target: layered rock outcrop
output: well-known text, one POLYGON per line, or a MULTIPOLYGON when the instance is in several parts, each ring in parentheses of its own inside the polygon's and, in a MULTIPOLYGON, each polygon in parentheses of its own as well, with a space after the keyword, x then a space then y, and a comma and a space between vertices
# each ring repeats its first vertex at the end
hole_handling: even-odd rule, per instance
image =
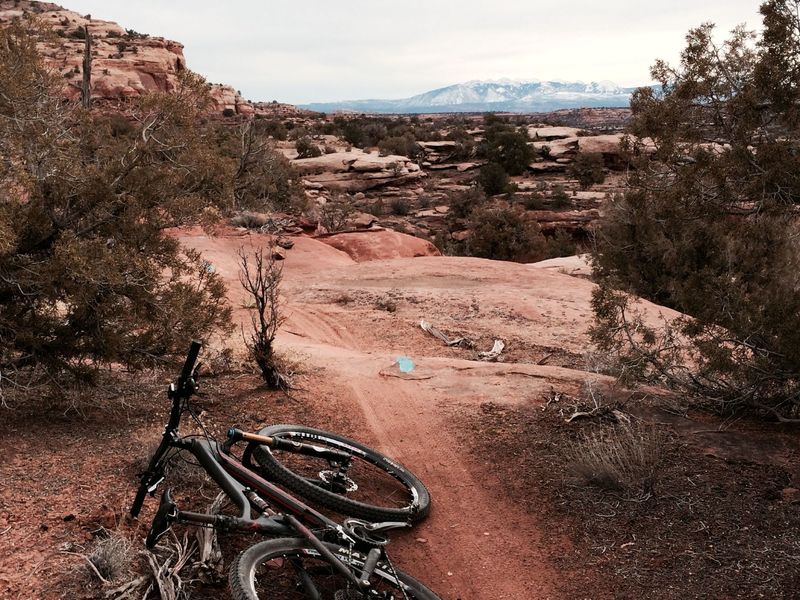
POLYGON ((318 157, 294 160, 293 164, 301 175, 308 187, 322 188, 333 191, 360 192, 382 187, 390 184, 394 185, 420 179, 426 175, 421 168, 408 157, 391 155, 382 156, 354 149, 349 152, 339 152, 322 155, 318 157))
MULTIPOLYGON (((40 43, 39 47, 47 64, 64 76, 64 95, 71 100, 80 99, 85 32, 87 28, 92 38, 92 97, 97 100, 120 101, 152 92, 171 92, 176 89, 180 72, 187 68, 182 43, 127 30, 113 22, 94 18, 90 15, 82 15, 54 4, 24 0, 14 1, 5 0, 0 3, 0 25, 15 18, 34 16, 45 26, 53 29, 55 36, 40 43)), ((210 85, 210 93, 216 113, 228 109, 237 114, 253 114, 254 107, 229 85, 210 85)))

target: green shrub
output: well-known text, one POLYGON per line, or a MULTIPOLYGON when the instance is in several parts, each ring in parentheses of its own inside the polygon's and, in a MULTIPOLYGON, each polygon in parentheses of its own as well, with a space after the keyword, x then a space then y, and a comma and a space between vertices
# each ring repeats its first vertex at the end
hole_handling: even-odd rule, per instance
POLYGON ((508 175, 502 166, 497 163, 491 162, 481 167, 477 180, 478 183, 487 196, 491 196, 508 192, 509 180, 508 175))
POLYGON ((455 192, 450 194, 447 202, 449 206, 448 218, 453 219, 463 219, 469 217, 472 211, 486 203, 486 196, 480 187, 473 187, 467 190, 455 192))
POLYGON ((390 207, 392 214, 399 216, 405 216, 409 214, 411 210, 411 206, 408 199, 401 197, 397 197, 392 199, 390 203, 390 207))
POLYGON ((36 40, 23 23, 13 23, 0 30, 0 152, 6 159, 0 193, 0 387, 13 385, 16 377, 27 386, 48 382, 62 389, 77 381, 94 383, 100 370, 113 364, 132 369, 148 367, 172 356, 185 354, 187 339, 204 338, 227 326, 229 317, 223 281, 196 252, 184 248, 164 230, 197 219, 205 206, 230 202, 231 163, 217 152, 204 126, 207 86, 196 76, 184 72, 178 82, 180 95, 152 94, 129 107, 137 118, 128 130, 101 114, 78 113, 62 102, 62 86, 43 63, 36 40))
POLYGON ((523 174, 528 168, 533 159, 533 152, 528 143, 528 134, 514 131, 503 131, 494 136, 488 143, 487 158, 500 164, 508 174, 514 176, 523 174))
POLYGON ((543 196, 539 193, 533 193, 523 199, 523 205, 526 210, 542 210, 544 207, 544 200, 543 196))
POLYGON ((574 256, 577 252, 577 244, 571 235, 566 231, 559 229, 552 236, 547 238, 547 257, 552 258, 568 256, 574 256))
POLYGON ((602 154, 598 153, 587 153, 579 152, 568 169, 568 173, 573 179, 577 180, 582 190, 588 189, 593 185, 605 182, 604 163, 602 154))
POLYGON ((397 155, 409 157, 415 157, 419 154, 420 150, 412 133, 407 133, 401 136, 388 137, 381 140, 378 145, 382 155, 397 155))
POLYGON ((571 206, 571 200, 564 187, 560 185, 557 185, 553 187, 551 198, 553 208, 561 209, 566 208, 571 206))
POLYGON ((537 223, 529 220, 512 208, 486 208, 473 211, 470 217, 471 234, 467 243, 468 253, 478 257, 517 262, 536 262, 547 256, 547 243, 537 223))
POLYGON ((267 136, 279 141, 285 141, 288 135, 288 131, 284 123, 276 119, 263 120, 259 119, 257 123, 258 130, 267 136))
POLYGON ((296 143, 296 149, 298 153, 298 157, 299 159, 318 157, 322 155, 322 152, 318 146, 308 137, 300 137, 296 143))

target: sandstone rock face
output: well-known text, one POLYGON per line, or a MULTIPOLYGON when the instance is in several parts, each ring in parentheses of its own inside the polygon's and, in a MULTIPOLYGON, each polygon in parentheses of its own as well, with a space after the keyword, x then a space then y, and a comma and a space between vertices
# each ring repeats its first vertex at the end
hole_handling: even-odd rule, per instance
POLYGON ((600 153, 606 155, 619 155, 620 151, 620 144, 625 134, 611 134, 609 135, 601 135, 578 138, 578 146, 581 152, 590 153, 600 153))
POLYGON ((251 115, 255 113, 255 109, 252 103, 244 99, 232 86, 220 84, 212 84, 210 91, 211 97, 215 105, 216 112, 233 111, 234 114, 251 115))
POLYGON ((555 258, 528 264, 532 267, 546 269, 573 276, 588 278, 592 276, 592 270, 589 254, 584 254, 580 255, 555 258))
POLYGON ((425 161, 435 165, 439 163, 444 162, 450 158, 457 147, 457 142, 453 141, 431 141, 429 142, 417 142, 424 156, 425 161))
MULTIPOLYGON (((535 172, 541 172, 556 171, 572 162, 577 153, 597 153, 602 155, 606 166, 610 168, 622 168, 625 162, 622 153, 620 144, 626 134, 620 133, 616 134, 595 135, 554 138, 549 141, 536 141, 531 144, 539 155, 545 157, 544 161, 538 161, 531 164, 530 169, 535 172)), ((651 141, 644 139, 643 149, 645 153, 651 153, 656 150, 651 141)), ((578 131, 570 128, 547 128, 554 129, 578 131)))
POLYGON ((318 239, 335 248, 344 252, 357 262, 364 262, 376 260, 433 256, 441 256, 439 250, 431 243, 425 240, 391 230, 376 229, 359 232, 342 233, 318 239))
MULTIPOLYGON (((82 15, 51 3, 3 0, 0 4, 0 25, 13 19, 33 14, 56 33, 52 41, 41 42, 39 46, 47 64, 64 76, 64 96, 71 100, 80 99, 81 75, 84 47, 83 28, 87 27, 93 39, 92 96, 95 100, 120 101, 152 92, 173 92, 178 84, 178 74, 187 67, 182 44, 178 42, 128 31, 116 23, 92 18, 91 15, 82 15)), ((250 103, 242 98, 231 86, 210 86, 215 111, 221 112, 227 108, 238 114, 252 114, 254 109, 250 103)))
POLYGON ((353 151, 325 154, 318 157, 294 160, 292 164, 297 168, 304 180, 314 186, 319 185, 331 191, 360 192, 376 188, 419 180, 425 175, 418 165, 405 156, 381 156, 354 149, 353 151))
POLYGON ((557 160, 568 155, 574 155, 578 150, 580 137, 567 137, 545 142, 535 142, 532 144, 535 150, 540 153, 545 155, 549 160, 557 160))
POLYGON ((547 160, 532 162, 529 166, 529 170, 534 173, 549 173, 564 172, 566 169, 566 165, 559 162, 547 160))
POLYGON ((529 137, 533 140, 542 140, 546 141, 550 140, 577 137, 581 129, 570 127, 548 127, 530 126, 528 130, 529 137))

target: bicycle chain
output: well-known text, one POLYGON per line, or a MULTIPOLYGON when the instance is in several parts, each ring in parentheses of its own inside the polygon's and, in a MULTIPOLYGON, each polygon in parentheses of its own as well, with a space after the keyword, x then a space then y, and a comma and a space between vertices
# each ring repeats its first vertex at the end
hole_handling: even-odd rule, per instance
POLYGON ((410 600, 405 590, 405 584, 400 580, 396 570, 388 554, 389 553, 384 552, 384 554, 386 561, 389 566, 393 576, 399 587, 403 595, 404 600, 410 600))
MULTIPOLYGON (((399 588, 403 595, 403 600, 410 600, 405 590, 405 584, 401 581, 393 564, 388 554, 389 553, 384 552, 384 556, 389 567, 392 575, 394 579, 397 583, 399 588)), ((354 545, 352 543, 348 545, 348 558, 351 565, 353 561, 353 549, 354 545)))

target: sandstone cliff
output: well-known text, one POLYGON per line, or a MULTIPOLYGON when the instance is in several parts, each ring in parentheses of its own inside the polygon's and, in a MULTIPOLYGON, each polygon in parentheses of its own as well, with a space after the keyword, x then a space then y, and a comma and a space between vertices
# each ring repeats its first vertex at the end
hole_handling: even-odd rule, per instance
MULTIPOLYGON (((125 29, 116 23, 78 14, 55 4, 25 0, 1 0, 0 5, 0 25, 15 18, 34 15, 46 26, 53 29, 55 36, 41 43, 40 48, 47 63, 63 75, 65 82, 65 95, 70 99, 80 98, 81 68, 84 49, 84 27, 88 27, 93 40, 92 98, 96 100, 118 101, 155 91, 170 92, 176 88, 179 71, 187 68, 183 45, 178 42, 125 29)), ((213 84, 210 90, 216 112, 227 111, 246 115, 255 112, 255 105, 243 98, 232 86, 213 84)))

